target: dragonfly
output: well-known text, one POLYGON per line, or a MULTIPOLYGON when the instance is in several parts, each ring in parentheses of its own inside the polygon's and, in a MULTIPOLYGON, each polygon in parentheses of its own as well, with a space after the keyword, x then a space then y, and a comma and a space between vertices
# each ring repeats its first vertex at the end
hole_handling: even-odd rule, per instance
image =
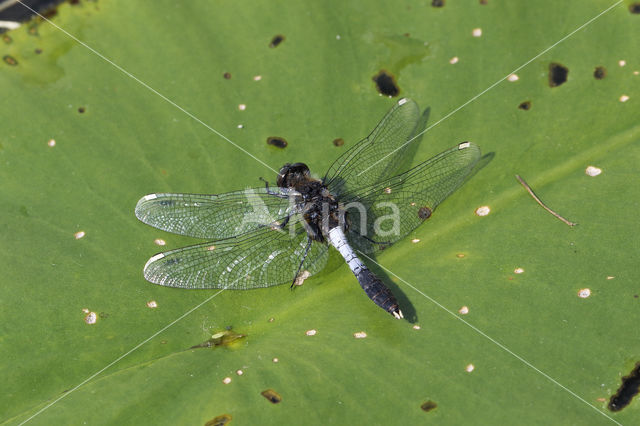
POLYGON ((134 212, 141 222, 164 231, 205 240, 205 242, 156 254, 147 261, 142 272, 146 280, 164 286, 192 289, 210 288, 244 290, 290 283, 292 287, 322 270, 327 262, 329 246, 333 246, 342 256, 366 294, 375 304, 399 320, 403 315, 396 298, 386 284, 363 263, 357 253, 373 255, 405 237, 430 218, 437 206, 467 180, 481 156, 479 147, 471 142, 463 142, 403 172, 399 171, 409 158, 409 146, 420 134, 420 110, 416 102, 404 97, 396 103, 370 134, 339 156, 322 178, 313 178, 305 163, 287 163, 280 169, 274 187, 261 177, 264 185, 243 190, 219 194, 152 193, 140 198, 134 212))

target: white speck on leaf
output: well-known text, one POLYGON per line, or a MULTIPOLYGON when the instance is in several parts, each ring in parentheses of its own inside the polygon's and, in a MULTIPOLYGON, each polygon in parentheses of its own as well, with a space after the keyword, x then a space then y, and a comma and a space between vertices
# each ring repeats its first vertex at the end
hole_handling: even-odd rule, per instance
POLYGON ((90 312, 85 316, 84 320, 86 324, 92 325, 96 323, 97 321, 97 314, 94 312, 90 312))
POLYGON ((589 166, 585 169, 585 173, 589 176, 590 176, 594 177, 599 175, 602 173, 602 169, 599 168, 594 166, 589 166))
POLYGON ((589 288, 579 289, 578 296, 581 298, 588 298, 591 294, 591 292, 589 288))
POLYGON ((475 214, 478 216, 487 216, 490 212, 490 207, 488 206, 480 206, 482 207, 478 207, 475 211, 475 214))

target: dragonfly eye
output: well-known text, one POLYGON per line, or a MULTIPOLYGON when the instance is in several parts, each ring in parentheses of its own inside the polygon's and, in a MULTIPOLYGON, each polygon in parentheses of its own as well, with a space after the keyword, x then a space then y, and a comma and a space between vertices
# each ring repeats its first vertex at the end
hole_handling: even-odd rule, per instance
POLYGON ((277 179, 277 183, 278 187, 286 188, 295 186, 296 182, 303 180, 308 179, 310 175, 309 169, 307 165, 303 163, 297 163, 291 164, 287 163, 281 168, 277 179))

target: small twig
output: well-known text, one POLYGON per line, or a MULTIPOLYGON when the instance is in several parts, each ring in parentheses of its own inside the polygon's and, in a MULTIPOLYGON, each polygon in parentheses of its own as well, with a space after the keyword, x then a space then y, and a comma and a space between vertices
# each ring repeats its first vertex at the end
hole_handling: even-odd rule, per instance
POLYGON ((572 227, 578 224, 569 221, 558 214, 545 205, 535 194, 526 182, 518 175, 516 175, 517 180, 518 180, 534 199, 537 203, 554 216, 562 221, 568 225, 572 227))

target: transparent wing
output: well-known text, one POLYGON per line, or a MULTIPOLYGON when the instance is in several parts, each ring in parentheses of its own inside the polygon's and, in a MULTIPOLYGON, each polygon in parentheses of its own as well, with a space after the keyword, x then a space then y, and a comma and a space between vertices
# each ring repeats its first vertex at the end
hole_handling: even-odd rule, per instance
POLYGON ((138 219, 147 224, 159 229, 177 234, 206 239, 222 239, 242 234, 279 221, 288 216, 294 207, 295 191, 281 188, 274 188, 278 195, 268 194, 266 188, 261 187, 215 195, 158 193, 146 195, 139 200, 134 211, 138 219))
MULTIPOLYGON (((307 235, 299 215, 291 217, 290 224, 282 230, 263 227, 237 237, 195 245, 158 254, 149 259, 144 269, 144 276, 148 281, 165 286, 185 288, 212 288, 245 289, 265 287, 292 282, 302 259, 308 242, 307 235)), ((327 262, 327 245, 313 241, 302 268, 312 275, 320 271, 327 262)))
POLYGON ((401 146, 413 137, 420 118, 420 113, 417 103, 404 97, 388 112, 368 137, 362 140, 339 157, 329 169, 323 181, 332 193, 339 196, 344 192, 365 186, 394 175, 399 167, 405 160, 411 144, 401 146))
POLYGON ((347 205, 350 224, 349 240, 355 247, 364 252, 372 252, 384 247, 360 236, 364 235, 373 241, 392 243, 404 237, 429 218, 437 206, 453 192, 462 185, 481 156, 479 146, 465 142, 439 154, 404 173, 363 188, 351 190, 341 196, 341 201, 347 205))

